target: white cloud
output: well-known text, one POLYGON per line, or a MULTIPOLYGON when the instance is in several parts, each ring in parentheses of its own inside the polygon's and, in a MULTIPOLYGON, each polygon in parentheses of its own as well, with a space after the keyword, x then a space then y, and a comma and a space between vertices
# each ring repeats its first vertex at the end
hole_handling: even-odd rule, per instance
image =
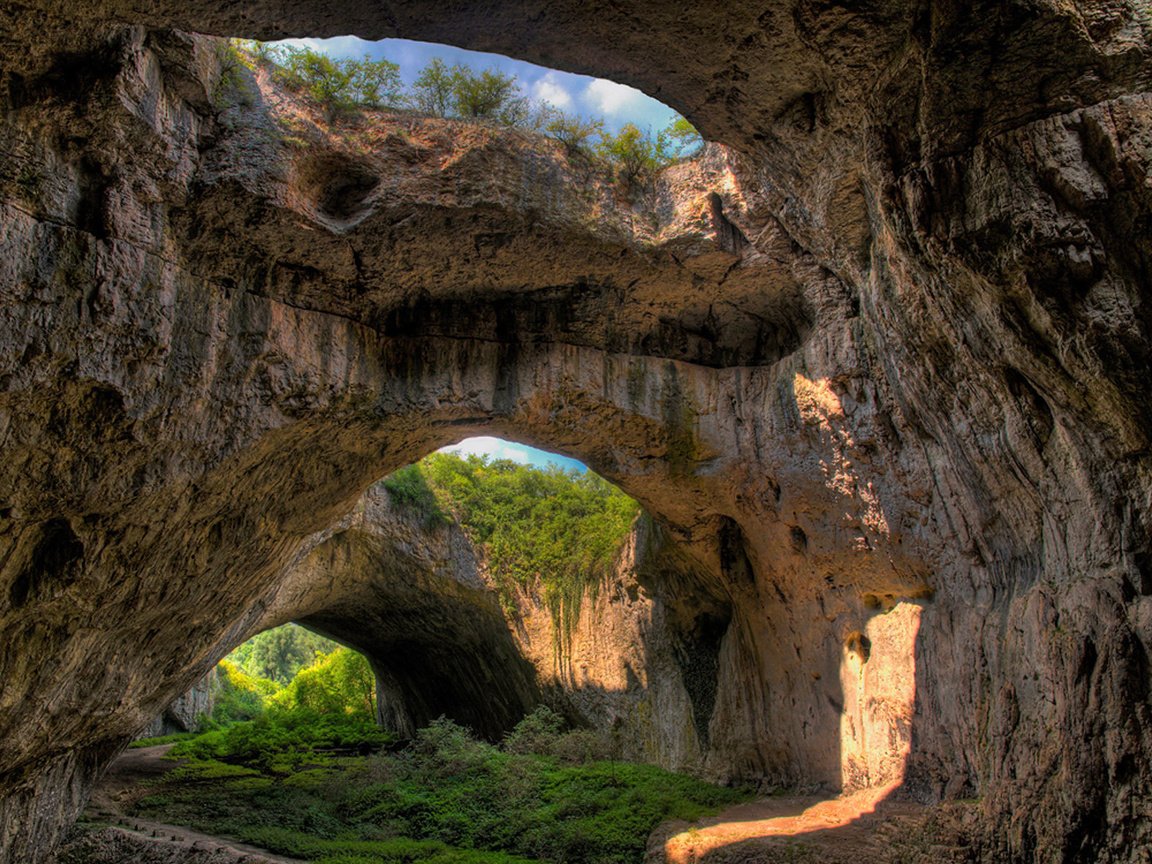
POLYGON ((489 460, 504 459, 541 468, 552 465, 568 470, 585 471, 587 467, 577 460, 521 444, 490 436, 479 436, 465 439, 457 444, 442 448, 439 452, 451 452, 462 456, 475 455, 486 456, 489 460))
POLYGON ((450 452, 465 456, 470 455, 481 455, 486 456, 490 459, 506 459, 524 464, 530 464, 532 460, 526 447, 489 436, 480 436, 466 439, 455 445, 443 448, 439 452, 450 452))
POLYGON ((321 39, 312 37, 289 39, 280 41, 275 44, 306 48, 335 57, 360 57, 370 52, 374 44, 354 36, 341 36, 321 39))
POLYGON ((531 96, 535 99, 549 103, 561 110, 572 110, 574 103, 571 93, 562 85, 554 73, 549 72, 535 81, 531 88, 531 96))
POLYGON ((643 93, 629 86, 603 79, 595 79, 584 89, 583 98, 600 113, 608 115, 619 115, 638 112, 649 99, 643 93))

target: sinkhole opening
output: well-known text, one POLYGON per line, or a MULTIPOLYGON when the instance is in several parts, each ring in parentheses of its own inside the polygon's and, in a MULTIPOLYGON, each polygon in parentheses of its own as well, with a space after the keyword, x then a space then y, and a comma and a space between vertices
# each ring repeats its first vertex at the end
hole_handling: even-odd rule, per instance
MULTIPOLYGON (((424 119, 515 130, 540 149, 555 149, 586 169, 597 169, 627 187, 641 187, 663 169, 702 154, 705 140, 684 116, 633 87, 608 80, 549 69, 503 56, 395 38, 371 42, 350 36, 325 39, 295 39, 272 43, 238 39, 220 41, 217 48, 221 72, 214 99, 219 110, 265 104, 282 138, 297 148, 308 149, 321 138, 346 138, 351 150, 371 151, 373 129, 396 150, 406 136, 415 138, 413 127, 396 128, 396 121, 424 119)), ((330 183, 324 165, 305 165, 303 186, 314 185, 317 209, 338 221, 351 219, 379 182, 363 165, 353 164, 330 183)))

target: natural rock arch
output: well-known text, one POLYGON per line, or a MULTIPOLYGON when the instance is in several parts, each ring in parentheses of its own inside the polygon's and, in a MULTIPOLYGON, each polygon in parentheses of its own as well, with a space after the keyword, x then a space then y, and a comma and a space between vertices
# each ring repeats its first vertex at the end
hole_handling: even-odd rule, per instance
POLYGON ((37 2, 2 23, 10 42, 29 46, 6 61, 10 173, 3 177, 3 400, 6 463, 0 474, 4 585, 0 768, 0 846, 13 861, 39 856, 77 807, 90 776, 132 729, 188 684, 249 626, 261 594, 314 534, 335 523, 372 479, 467 430, 489 428, 579 455, 666 518, 747 617, 747 652, 768 676, 742 709, 764 733, 753 767, 822 780, 831 770, 806 742, 804 724, 832 722, 824 697, 836 670, 815 680, 802 663, 838 663, 845 639, 891 598, 933 591, 920 623, 909 790, 923 796, 984 794, 992 856, 1127 861, 1147 836, 1128 804, 1149 800, 1146 617, 1149 557, 1147 412, 1148 140, 1152 116, 1147 14, 1138 2, 927 5, 781 3, 710 19, 705 10, 505 4, 482 15, 407 2, 381 14, 301 2, 229 13, 201 4, 37 2), (378 222, 317 195, 281 198, 290 171, 239 122, 229 139, 211 105, 211 53, 175 35, 109 28, 103 15, 120 23, 187 26, 252 37, 343 30, 464 41, 644 85, 742 154, 720 194, 725 218, 750 241, 737 259, 708 220, 693 233, 690 207, 656 240, 579 223, 580 208, 521 191, 564 188, 564 177, 479 134, 468 146, 496 161, 451 165, 464 183, 438 208, 417 206, 414 233, 379 187, 378 222), (401 276, 439 245, 463 264, 413 286, 401 276), (581 268, 553 255, 560 242, 580 252, 581 268), (368 257, 348 239, 358 231, 377 240, 368 257))

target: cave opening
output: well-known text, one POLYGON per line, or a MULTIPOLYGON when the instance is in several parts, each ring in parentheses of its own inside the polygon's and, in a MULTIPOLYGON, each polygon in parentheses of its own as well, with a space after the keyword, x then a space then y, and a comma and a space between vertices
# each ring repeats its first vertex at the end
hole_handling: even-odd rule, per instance
MULTIPOLYGON (((214 109, 228 126, 254 107, 266 108, 275 125, 274 134, 299 152, 297 185, 317 215, 334 227, 348 228, 363 218, 378 191, 380 151, 402 151, 398 137, 413 143, 443 131, 464 133, 463 125, 518 133, 524 143, 543 153, 559 151, 578 175, 566 181, 591 192, 606 179, 636 208, 657 209, 655 182, 660 171, 703 154, 706 142, 687 119, 639 90, 608 80, 551 69, 503 56, 398 38, 370 42, 349 36, 327 39, 299 38, 275 42, 235 39, 212 41, 220 73, 213 90, 214 109)), ((729 245, 746 242, 735 227, 725 222, 729 245)), ((723 206, 717 196, 710 206, 720 214, 723 206)))

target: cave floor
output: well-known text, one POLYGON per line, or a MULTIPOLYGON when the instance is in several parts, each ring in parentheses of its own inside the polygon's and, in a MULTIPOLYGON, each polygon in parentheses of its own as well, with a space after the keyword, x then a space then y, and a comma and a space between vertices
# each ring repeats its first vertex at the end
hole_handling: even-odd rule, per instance
POLYGON ((172 744, 127 750, 110 765, 104 776, 94 789, 84 816, 87 821, 95 823, 111 823, 114 827, 105 830, 95 844, 128 846, 138 853, 142 844, 152 847, 142 854, 149 861, 196 862, 262 864, 305 864, 297 859, 276 855, 261 849, 229 839, 204 834, 185 827, 140 819, 125 815, 137 799, 150 793, 149 785, 174 768, 177 763, 165 758, 172 744))
POLYGON ((654 833, 649 843, 647 862, 670 864, 738 864, 742 862, 804 864, 916 864, 929 861, 962 864, 971 858, 954 810, 928 807, 898 797, 898 783, 826 799, 818 796, 778 795, 738 805, 696 823, 667 823, 654 833))
MULTIPOLYGON (((842 864, 916 864, 923 861, 963 864, 970 859, 955 809, 930 808, 899 798, 895 785, 859 791, 829 799, 817 796, 779 795, 740 804, 696 823, 667 822, 655 831, 649 841, 646 864, 842 864)), ((127 751, 114 761, 94 791, 84 817, 89 823, 108 824, 98 843, 148 849, 143 858, 150 862, 202 861, 206 864, 241 862, 248 864, 298 864, 298 860, 278 855, 232 840, 203 834, 181 826, 151 822, 126 815, 138 799, 150 793, 150 786, 176 765, 166 757, 171 744, 127 751)))

